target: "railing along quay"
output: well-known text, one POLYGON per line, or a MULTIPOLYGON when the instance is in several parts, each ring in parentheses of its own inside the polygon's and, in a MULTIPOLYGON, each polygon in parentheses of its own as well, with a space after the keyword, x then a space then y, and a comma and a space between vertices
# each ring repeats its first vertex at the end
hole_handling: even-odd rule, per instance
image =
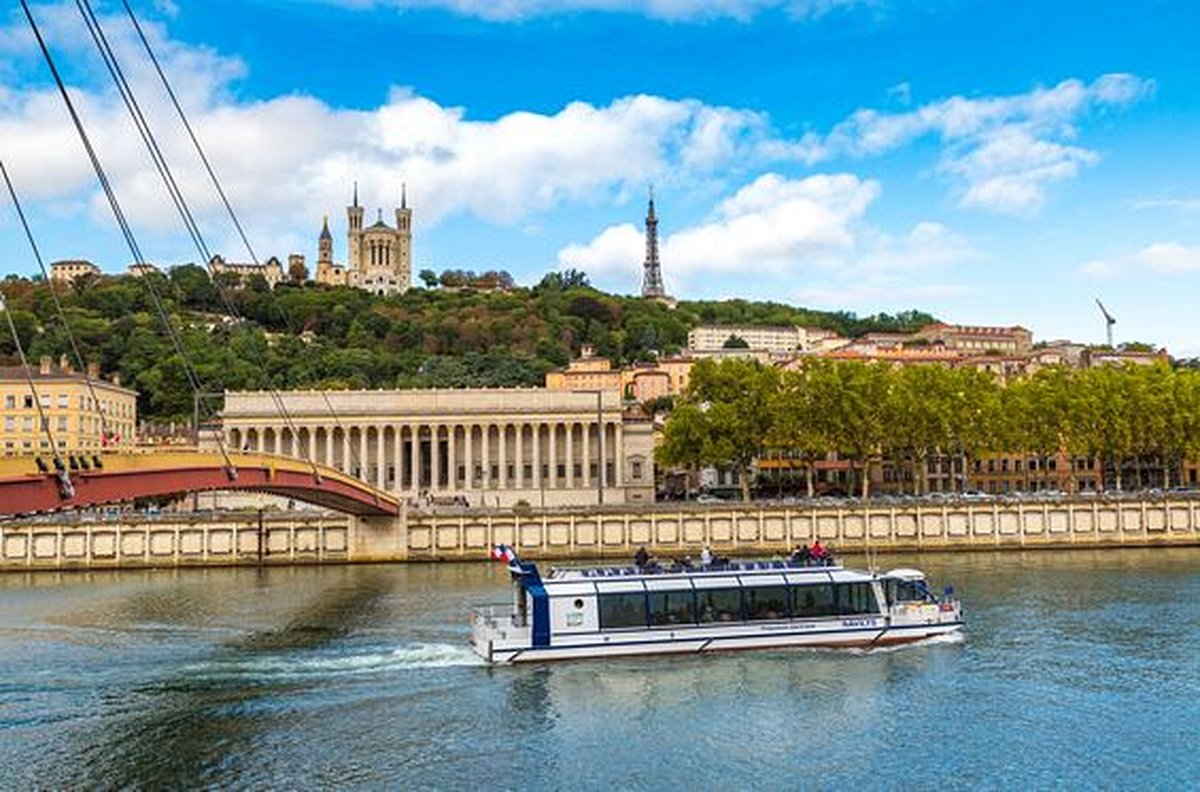
POLYGON ((414 561, 476 561, 495 543, 510 544, 526 557, 553 560, 631 557, 639 546, 662 558, 696 557, 705 544, 720 555, 772 556, 817 539, 841 552, 991 550, 1042 548, 1200 545, 1200 499, 1169 495, 1140 498, 876 503, 771 503, 663 504, 566 510, 458 508, 407 509, 397 518, 375 517, 356 518, 322 512, 219 512, 152 515, 114 511, 89 516, 63 514, 0 523, 0 571, 414 561))

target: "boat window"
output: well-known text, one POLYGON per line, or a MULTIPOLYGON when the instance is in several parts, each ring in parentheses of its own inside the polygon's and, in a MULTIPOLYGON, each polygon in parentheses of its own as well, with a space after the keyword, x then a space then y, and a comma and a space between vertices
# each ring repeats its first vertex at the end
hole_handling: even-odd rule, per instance
POLYGON ((933 599, 929 593, 928 586, 924 580, 888 580, 887 584, 889 600, 893 602, 920 602, 933 599))
POLYGON ((871 584, 866 582, 856 582, 835 584, 835 591, 836 613, 843 615, 877 613, 879 610, 871 584))
POLYGON ((679 624, 696 624, 696 616, 694 594, 690 589, 686 591, 658 591, 649 593, 649 602, 650 622, 652 626, 671 626, 679 624))
POLYGON ((598 595, 600 625, 601 629, 607 629, 633 627, 643 627, 647 626, 646 597, 644 593, 611 593, 598 595))
POLYGON ((701 590, 697 592, 697 609, 700 623, 742 621, 742 590, 737 588, 701 590))
POLYGON ((788 615, 788 599, 786 586, 748 587, 745 594, 746 620, 768 620, 785 619, 788 615))
POLYGON ((832 584, 822 583, 791 587, 793 617, 802 618, 835 615, 832 584))

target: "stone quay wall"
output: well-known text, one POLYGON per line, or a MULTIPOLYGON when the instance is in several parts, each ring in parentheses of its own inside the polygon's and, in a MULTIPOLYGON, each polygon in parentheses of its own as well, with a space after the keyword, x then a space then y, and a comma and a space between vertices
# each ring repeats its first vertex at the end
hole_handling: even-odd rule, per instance
POLYGON ((896 507, 750 505, 622 507, 595 510, 528 512, 470 510, 436 513, 410 512, 398 518, 359 518, 311 513, 263 516, 247 513, 197 517, 118 518, 101 523, 33 522, 0 524, 0 572, 29 570, 419 561, 479 561, 494 543, 510 544, 530 559, 572 559, 629 558, 641 545, 662 558, 695 556, 706 543, 718 555, 774 555, 817 539, 839 552, 984 550, 1159 545, 1200 545, 1200 500, 1155 498, 1146 500, 931 504, 896 507))

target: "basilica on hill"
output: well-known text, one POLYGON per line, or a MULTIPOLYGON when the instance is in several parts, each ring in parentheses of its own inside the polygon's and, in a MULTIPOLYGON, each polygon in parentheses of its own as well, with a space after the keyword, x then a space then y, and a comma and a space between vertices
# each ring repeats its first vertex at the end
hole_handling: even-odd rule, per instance
POLYGON ((364 208, 359 204, 357 183, 354 188, 352 205, 347 207, 348 229, 348 261, 343 265, 333 261, 333 240, 326 217, 318 241, 318 255, 315 278, 318 283, 333 285, 345 285, 366 290, 379 295, 401 293, 410 289, 412 274, 412 213, 407 204, 406 187, 402 187, 401 204, 395 210, 395 227, 387 225, 379 209, 376 222, 364 228, 364 208))

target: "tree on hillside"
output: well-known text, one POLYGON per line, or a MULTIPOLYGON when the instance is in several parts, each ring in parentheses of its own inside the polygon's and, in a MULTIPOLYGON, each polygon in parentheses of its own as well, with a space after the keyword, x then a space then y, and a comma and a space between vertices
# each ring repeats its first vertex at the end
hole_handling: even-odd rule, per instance
POLYGON ((423 269, 418 273, 418 277, 423 284, 428 289, 432 289, 438 286, 440 281, 439 277, 432 269, 423 269))
POLYGON ((723 343, 722 348, 727 349, 748 349, 749 345, 746 340, 735 334, 731 334, 723 343))

